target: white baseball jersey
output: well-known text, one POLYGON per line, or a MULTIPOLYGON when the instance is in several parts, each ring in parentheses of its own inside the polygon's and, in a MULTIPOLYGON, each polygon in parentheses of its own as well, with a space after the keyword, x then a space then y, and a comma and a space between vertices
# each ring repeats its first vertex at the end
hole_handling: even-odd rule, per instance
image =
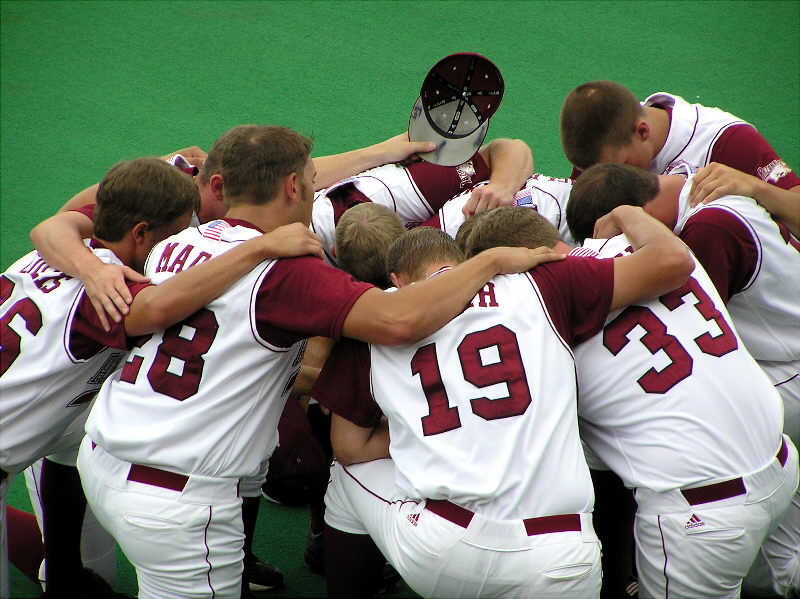
MULTIPOLYGON (((108 375, 118 367, 127 352, 107 347, 125 348, 128 342, 122 325, 113 323, 111 333, 104 332, 88 299, 84 301, 84 287, 80 281, 50 267, 37 252, 31 252, 14 263, 0 278, 0 331, 3 335, 0 356, 0 468, 10 472, 19 472, 43 456, 66 448, 59 445, 65 431, 74 420, 85 416, 86 409, 108 375)), ((117 257, 108 249, 93 249, 95 255, 106 264, 121 264, 117 257)), ((134 296, 144 285, 130 285, 134 296)))
MULTIPOLYGON (((538 212, 559 230, 562 238, 566 243, 573 244, 573 240, 566 221, 566 207, 574 180, 568 179, 551 177, 537 173, 528 179, 522 189, 514 195, 514 205, 532 208, 538 212)), ((462 211, 473 190, 468 190, 449 201, 438 211, 437 215, 422 224, 428 226, 434 226, 454 237, 466 218, 462 211)))
POLYGON ((322 238, 327 262, 335 266, 338 264, 332 251, 335 245, 335 228, 343 211, 357 203, 369 201, 388 207, 397 213, 401 221, 409 228, 428 219, 449 199, 479 182, 488 179, 490 169, 481 155, 477 153, 472 159, 457 167, 445 167, 426 162, 418 162, 405 167, 395 164, 378 167, 341 181, 316 193, 313 208, 311 230, 322 238))
POLYGON ((706 166, 711 160, 711 154, 714 144, 723 132, 731 126, 749 124, 733 115, 715 107, 707 107, 700 104, 691 104, 679 96, 658 92, 645 99, 642 105, 647 106, 654 105, 671 108, 671 118, 668 136, 662 149, 654 158, 649 170, 658 174, 663 174, 678 164, 687 164, 696 168, 706 166))
POLYGON ((464 312, 427 339, 406 347, 336 346, 312 393, 325 406, 347 418, 353 402, 371 403, 373 397, 390 422, 390 451, 397 473, 396 484, 411 499, 446 499, 489 518, 508 519, 592 511, 593 489, 577 432, 574 365, 570 345, 598 330, 607 314, 613 288, 613 262, 573 258, 566 261, 544 265, 528 273, 495 277, 482 289, 464 312), (342 406, 341 389, 353 389, 342 406))
POLYGON ((642 105, 660 107, 670 110, 670 128, 663 147, 652 161, 649 170, 657 174, 665 174, 678 165, 687 165, 694 168, 704 167, 713 161, 725 164, 783 188, 788 189, 800 184, 800 179, 750 123, 718 108, 689 103, 679 96, 660 92, 647 97, 642 105))
MULTIPOLYGON (((255 476, 277 443, 277 423, 299 368, 307 337, 316 335, 338 338, 344 319, 355 300, 371 286, 353 281, 351 277, 310 256, 283 260, 266 260, 211 303, 182 322, 152 336, 133 349, 125 366, 102 387, 86 425, 88 437, 118 459, 139 464, 165 467, 176 472, 231 479, 255 476)), ((145 272, 155 283, 215 256, 260 233, 247 222, 227 219, 187 229, 155 246, 145 266, 145 272)))
MULTIPOLYGON (((689 280, 680 288, 661 297, 635 304, 610 314, 602 332, 574 349, 577 366, 582 439, 630 487, 645 487, 658 492, 690 486, 705 481, 734 477, 757 470, 774 457, 781 440, 782 410, 779 395, 737 335, 725 306, 705 270, 697 263, 689 280)), ((629 241, 622 235, 609 240, 587 240, 584 248, 597 248, 600 257, 613 257, 630 253, 629 241)))

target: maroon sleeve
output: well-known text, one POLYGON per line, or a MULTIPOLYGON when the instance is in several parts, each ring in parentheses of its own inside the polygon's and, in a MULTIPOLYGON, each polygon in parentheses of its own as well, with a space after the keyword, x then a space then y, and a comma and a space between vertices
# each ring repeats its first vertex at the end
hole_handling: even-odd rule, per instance
POLYGON ((614 279, 614 260, 568 256, 565 260, 541 265, 530 272, 540 291, 547 310, 558 333, 571 345, 575 345, 589 338, 601 330, 609 313, 613 295, 614 279))
POLYGON ((339 339, 344 321, 353 305, 360 296, 374 286, 361 282, 357 282, 345 272, 328 265, 318 258, 305 256, 278 260, 259 288, 255 306, 258 333, 267 341, 279 347, 287 347, 302 339, 313 336, 320 336, 339 339))
MULTIPOLYGON (((91 302, 84 292, 81 296, 70 330, 69 341, 70 350, 76 357, 84 359, 91 357, 104 347, 129 350, 134 346, 138 337, 130 337, 125 334, 124 320, 119 323, 109 320, 111 330, 107 332, 103 329, 96 311, 91 302)), ((149 287, 152 283, 136 283, 125 281, 133 299, 144 288, 149 287)))
POLYGON ((471 168, 466 164, 455 167, 448 167, 436 165, 425 161, 416 162, 407 167, 409 174, 418 188, 433 210, 438 211, 446 201, 477 184, 488 179, 491 173, 490 168, 480 153, 476 153, 470 160, 472 164, 471 168))
POLYGON ((94 222, 94 215, 96 204, 89 204, 74 210, 69 211, 74 211, 82 214, 86 216, 94 222))
POLYGON ((749 174, 783 189, 788 189, 800 185, 800 178, 793 172, 788 167, 763 136, 753 126, 743 124, 730 127, 724 131, 714 145, 709 160, 727 165, 749 174))
POLYGON ((436 214, 420 224, 419 226, 423 226, 432 227, 439 229, 441 228, 441 224, 439 212, 437 210, 436 214))
POLYGON ((709 205, 690 217, 679 235, 696 256, 709 275, 721 297, 726 304, 732 296, 744 289, 755 272, 758 255, 758 247, 749 229, 737 216, 726 210, 709 205))
POLYGON ((382 413, 370 391, 370 358, 368 346, 363 342, 342 338, 334 347, 323 367, 310 393, 312 397, 329 410, 363 428, 370 428, 376 426, 380 420, 382 413))

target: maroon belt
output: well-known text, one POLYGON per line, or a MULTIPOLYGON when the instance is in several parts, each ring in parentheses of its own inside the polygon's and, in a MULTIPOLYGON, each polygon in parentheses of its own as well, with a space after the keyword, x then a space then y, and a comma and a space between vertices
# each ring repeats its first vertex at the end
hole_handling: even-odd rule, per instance
MULTIPOLYGON (((726 481, 689 489, 682 489, 681 492, 690 505, 696 505, 725 499, 742 495, 746 493, 746 488, 742 476, 726 481)), ((783 439, 781 445, 775 457, 782 466, 785 466, 788 456, 788 447, 783 439)))
POLYGON ((170 472, 149 466, 136 464, 132 464, 126 480, 137 482, 181 492, 190 478, 186 475, 170 472))
MULTIPOLYGON (((575 531, 581 531, 580 515, 576 514, 565 514, 534 518, 530 518, 522 520, 528 536, 558 532, 575 531)), ((443 518, 466 529, 475 514, 469 510, 446 500, 427 500, 425 508, 443 518)))

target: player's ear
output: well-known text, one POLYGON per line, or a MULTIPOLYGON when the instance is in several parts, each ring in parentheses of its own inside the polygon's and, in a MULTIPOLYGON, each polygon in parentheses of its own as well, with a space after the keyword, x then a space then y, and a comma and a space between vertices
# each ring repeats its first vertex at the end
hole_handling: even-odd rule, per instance
POLYGON ((647 141, 650 136, 650 129, 649 125, 646 120, 642 119, 638 119, 636 123, 634 131, 634 135, 641 141, 647 141))
POLYGON ((136 244, 140 245, 146 242, 148 234, 150 231, 150 226, 148 222, 144 221, 141 221, 132 227, 131 232, 132 237, 136 244))
POLYGON ((403 286, 404 284, 403 278, 399 275, 397 273, 391 272, 389 276, 391 282, 394 287, 399 288, 403 286))
POLYGON ((295 201, 302 196, 300 189, 300 181, 297 173, 293 172, 284 179, 284 190, 287 196, 290 200, 295 201))
POLYGON ((221 174, 213 174, 209 180, 209 185, 211 189, 213 195, 216 200, 223 202, 224 200, 224 183, 223 178, 221 174))

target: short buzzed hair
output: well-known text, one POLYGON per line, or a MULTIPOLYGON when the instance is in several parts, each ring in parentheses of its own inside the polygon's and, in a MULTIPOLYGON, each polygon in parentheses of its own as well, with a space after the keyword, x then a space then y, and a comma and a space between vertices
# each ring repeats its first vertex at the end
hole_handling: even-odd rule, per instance
POLYGON ((233 128, 221 135, 214 143, 201 169, 199 176, 203 182, 208 183, 214 174, 222 174, 225 202, 229 205, 229 198, 236 198, 236 201, 259 205, 267 203, 276 196, 282 180, 292 173, 300 173, 309 159, 312 146, 312 140, 288 128, 271 125, 242 125, 233 128))
POLYGON ((501 206, 488 211, 473 227, 467 241, 466 255, 471 257, 489 248, 501 246, 536 248, 543 246, 553 248, 561 239, 559 232, 552 224, 535 210, 526 207, 508 206, 501 206))
POLYGON ((560 131, 563 150, 568 160, 578 169, 586 169, 598 162, 602 149, 607 146, 618 147, 628 145, 635 130, 636 121, 644 112, 640 103, 632 91, 623 85, 612 81, 598 80, 579 85, 568 94, 563 102, 560 119, 560 131))
POLYGON ((119 242, 138 222, 147 222, 151 230, 157 231, 173 224, 175 220, 198 209, 200 198, 198 190, 191 177, 172 165, 158 158, 140 158, 117 163, 108 170, 99 184, 94 215, 94 237, 109 242, 119 242))
POLYGON ((397 214, 388 207, 370 202, 364 202, 351 207, 342 214, 336 227, 336 256, 339 266, 358 280, 370 283, 385 289, 391 286, 386 268, 386 253, 391 244, 406 231, 397 214))
POLYGON ((653 199, 659 192, 659 181, 656 175, 647 171, 625 164, 598 164, 588 169, 575 180, 566 209, 567 224, 574 239, 580 243, 593 236, 596 221, 621 205, 643 206, 653 199))
POLYGON ((448 262, 455 264, 462 262, 465 258, 463 253, 451 236, 437 228, 425 226, 421 226, 412 229, 396 240, 389 249, 386 255, 386 269, 388 273, 403 274, 412 281, 420 280, 429 266, 435 263, 448 262))

